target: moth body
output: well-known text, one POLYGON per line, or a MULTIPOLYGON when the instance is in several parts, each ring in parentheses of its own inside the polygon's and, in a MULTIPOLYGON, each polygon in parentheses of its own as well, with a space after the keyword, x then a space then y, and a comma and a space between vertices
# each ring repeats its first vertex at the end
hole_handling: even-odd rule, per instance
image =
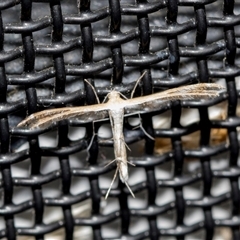
MULTIPOLYGON (((119 176, 121 181, 126 185, 133 197, 135 197, 129 186, 127 182, 128 178, 128 166, 127 155, 126 146, 123 133, 124 108, 117 108, 109 110, 109 116, 112 129, 113 137, 114 149, 115 159, 117 166, 117 168, 113 179, 111 183, 105 198, 107 198, 113 183, 116 177, 117 171, 119 171, 119 176)), ((114 103, 113 99, 116 100, 115 101, 120 99, 124 102, 125 101, 120 98, 120 94, 116 92, 113 92, 113 97, 114 98, 110 98, 110 102, 114 103)))

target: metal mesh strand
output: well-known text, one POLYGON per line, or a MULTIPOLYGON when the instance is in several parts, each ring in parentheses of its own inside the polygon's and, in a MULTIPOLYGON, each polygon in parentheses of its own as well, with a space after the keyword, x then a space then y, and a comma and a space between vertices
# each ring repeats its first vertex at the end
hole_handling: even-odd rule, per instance
POLYGON ((52 0, 2 0, 0 4, 0 141, 1 152, 0 159, 1 178, 0 237, 10 239, 28 239, 44 239, 48 235, 62 229, 61 239, 83 239, 83 235, 77 237, 76 232, 79 227, 88 226, 92 233, 91 239, 185 239, 192 234, 199 234, 205 239, 213 239, 218 229, 228 229, 231 239, 240 239, 239 228, 240 220, 239 216, 240 200, 238 179, 240 175, 238 159, 239 152, 238 131, 240 120, 237 115, 239 90, 237 89, 240 73, 239 62, 240 6, 239 1, 227 0, 173 0, 163 1, 75 0, 68 1, 52 0), (129 183, 137 199, 132 198, 125 185, 117 181, 111 192, 104 213, 102 205, 108 186, 100 183, 102 178, 110 180, 114 173, 115 164, 104 166, 113 159, 113 142, 111 137, 94 136, 109 120, 95 123, 94 131, 92 123, 84 123, 74 119, 61 122, 51 128, 33 130, 16 128, 17 124, 27 116, 41 110, 66 106, 76 106, 96 104, 96 97, 90 85, 82 80, 87 79, 95 88, 100 101, 114 88, 128 97, 133 89, 137 79, 145 70, 146 72, 137 89, 134 96, 147 95, 159 91, 187 84, 218 81, 226 85, 226 92, 214 100, 195 102, 174 102, 164 111, 145 114, 141 116, 142 126, 148 134, 155 137, 156 142, 147 137, 142 128, 135 129, 126 118, 124 126, 125 141, 131 149, 137 147, 137 153, 130 152, 128 160, 136 166, 131 168, 129 183), (181 122, 182 113, 189 108, 195 109, 199 116, 197 121, 186 124, 181 122), (89 216, 76 216, 73 212, 73 206, 89 201, 89 216), (155 127, 153 118, 156 114, 160 117, 170 114, 168 127, 155 127), (186 222, 186 216, 192 208, 201 212, 201 220, 186 222), (46 222, 45 217, 50 208, 61 212, 61 218, 46 222), (228 205, 227 216, 221 218, 214 214, 215 207, 228 205), (213 105, 226 112, 218 118, 210 118, 213 105), (57 140, 56 145, 40 144, 40 139, 48 134, 48 139, 57 140), (85 134, 81 137, 71 140, 70 133, 85 128, 85 134), (227 181, 229 187, 225 191, 220 187, 213 189, 217 180, 227 181), (191 137, 192 146, 184 146, 183 138, 198 133, 200 138, 191 137), (200 190, 200 195, 193 197, 185 190, 189 186, 200 190), (221 137, 223 131, 224 139, 214 144, 211 139, 213 131, 217 131, 217 136, 221 137), (55 170, 42 171, 44 161, 46 165, 54 163, 55 170), (217 162, 218 157, 223 158, 223 167, 214 168, 213 161, 217 162), (111 237, 103 228, 116 229, 117 235, 111 237), (139 218, 145 222, 134 231, 132 227, 139 218), (166 188, 172 192, 172 198, 161 197, 166 188), (59 193, 44 194, 46 188, 54 189, 55 185, 59 193), (26 175, 16 174, 15 169, 28 169, 26 175), (156 174, 170 167, 170 176, 156 174), (188 169, 189 164, 195 161, 199 166, 193 170, 188 169), (169 140, 169 147, 162 152, 162 143, 169 140), (33 219, 29 226, 22 224, 26 219, 33 219), (118 207, 112 211, 108 211, 112 202, 118 207), (170 227, 166 227, 164 217, 171 222, 170 227), (72 155, 76 157, 75 164, 71 164, 72 155), (134 173, 140 171, 136 180, 134 173), (24 200, 19 200, 22 193, 24 200), (78 189, 77 193, 72 189, 78 189))

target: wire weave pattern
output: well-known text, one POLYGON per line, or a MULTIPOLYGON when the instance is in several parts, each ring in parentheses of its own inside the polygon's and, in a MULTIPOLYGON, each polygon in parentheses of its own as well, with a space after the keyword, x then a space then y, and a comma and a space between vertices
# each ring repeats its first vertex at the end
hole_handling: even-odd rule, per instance
POLYGON ((106 1, 74 0, 69 1, 51 0, 2 0, 0 4, 0 136, 1 201, 0 216, 6 225, 0 229, 0 238, 16 239, 20 236, 31 236, 37 239, 43 239, 48 234, 62 228, 67 239, 74 239, 75 226, 91 226, 93 239, 116 239, 117 237, 104 237, 102 227, 110 222, 120 221, 119 239, 159 239, 170 236, 180 240, 193 233, 203 229, 206 239, 213 239, 216 228, 225 227, 230 229, 232 239, 240 239, 239 224, 240 201, 239 182, 240 170, 238 160, 239 151, 238 130, 240 119, 237 114, 239 91, 237 87, 240 74, 239 62, 240 32, 240 4, 231 0, 162 0, 148 1, 144 0, 128 1, 110 0, 106 1), (143 133, 141 129, 133 130, 126 119, 124 129, 125 140, 128 145, 144 140, 143 156, 129 156, 128 160, 145 173, 146 178, 130 186, 137 197, 144 191, 147 203, 145 207, 132 208, 129 204, 130 193, 121 182, 110 193, 110 198, 117 198, 119 210, 103 214, 101 208, 102 197, 106 194, 107 188, 100 187, 100 177, 116 168, 114 164, 104 167, 111 159, 99 160, 101 146, 113 150, 112 138, 104 139, 97 135, 89 146, 93 135, 105 122, 96 122, 94 131, 91 123, 84 124, 74 120, 60 122, 54 128, 57 132, 57 146, 41 147, 38 137, 52 129, 17 129, 16 125, 26 116, 41 110, 66 106, 76 106, 96 104, 96 97, 90 85, 82 80, 86 79, 93 85, 99 98, 103 99, 113 88, 127 96, 133 90, 137 77, 146 72, 135 94, 147 95, 157 91, 192 83, 214 81, 220 79, 226 84, 226 92, 217 99, 198 103, 189 101, 175 102, 170 106, 171 120, 169 128, 154 128, 152 117, 167 111, 144 114, 141 117, 142 126, 148 134, 157 138, 167 138, 171 140, 171 149, 160 155, 154 154, 155 143, 143 133), (91 198, 91 213, 89 217, 75 217, 72 212, 72 206, 91 198), (182 127, 181 115, 184 108, 198 109, 200 120, 182 127), (197 149, 183 148, 182 137, 200 130, 200 141, 197 149), (227 106, 225 119, 212 120, 209 116, 209 107, 219 104, 225 102, 227 106), (58 157, 59 169, 45 174, 40 171, 42 162, 44 157, 58 157), (15 221, 15 216, 33 209, 33 225, 29 227, 18 227, 15 221), (48 223, 44 223, 44 214, 46 207, 59 207, 62 212, 62 219, 48 223), (187 225, 184 220, 186 213, 189 208, 200 208, 203 213, 203 220, 187 225), (214 179, 225 179, 229 181, 230 190, 222 194, 213 195, 211 191, 214 179), (73 178, 87 178, 91 189, 75 194, 71 193, 73 178), (227 129, 227 140, 223 143, 212 146, 210 142, 212 129, 227 129), (30 171, 28 177, 13 176, 11 166, 28 160, 30 171), (228 218, 217 218, 213 216, 213 208, 220 203, 228 203, 232 206, 228 218), (216 170, 212 168, 211 159, 221 154, 228 154, 228 168, 216 170), (44 186, 58 180, 61 186, 59 197, 44 196, 43 191, 44 186), (184 188, 195 183, 201 183, 202 197, 193 199, 184 194, 184 188), (170 162, 174 163, 172 169, 172 177, 167 179, 156 177, 156 168, 170 162), (132 218, 145 218, 148 224, 147 230, 131 233, 130 228, 132 218), (158 217, 172 210, 175 215, 173 227, 165 228, 158 224, 158 217), (14 194, 17 188, 30 188, 31 194, 30 199, 20 203, 14 203, 14 194), (175 199, 161 205, 156 202, 160 189, 171 188, 175 199), (201 167, 197 173, 185 173, 184 168, 188 158, 198 159, 201 167), (69 127, 85 127, 86 133, 84 138, 77 140, 70 140, 69 135, 69 127), (78 158, 83 167, 75 167, 70 165, 70 156, 88 149, 88 159, 78 158), (17 151, 18 147, 27 142, 29 146, 23 150, 17 151))

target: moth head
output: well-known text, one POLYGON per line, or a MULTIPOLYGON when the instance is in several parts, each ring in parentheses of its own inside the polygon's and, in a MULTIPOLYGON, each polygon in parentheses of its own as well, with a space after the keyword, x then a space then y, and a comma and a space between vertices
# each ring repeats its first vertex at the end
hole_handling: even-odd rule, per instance
POLYGON ((114 101, 118 99, 120 99, 120 92, 114 90, 112 91, 109 93, 108 93, 107 97, 109 101, 114 101))

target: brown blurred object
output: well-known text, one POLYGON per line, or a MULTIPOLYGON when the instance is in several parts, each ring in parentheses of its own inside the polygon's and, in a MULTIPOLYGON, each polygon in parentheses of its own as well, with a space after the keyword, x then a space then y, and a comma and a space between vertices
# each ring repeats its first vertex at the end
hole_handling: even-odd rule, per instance
MULTIPOLYGON (((210 134, 210 140, 209 145, 212 146, 217 145, 226 142, 227 144, 228 140, 227 129, 221 128, 220 129, 212 128, 210 134)), ((181 137, 182 142, 182 146, 184 150, 187 149, 195 149, 199 148, 200 136, 200 131, 198 131, 185 136, 181 137)), ((155 138, 155 145, 154 150, 156 154, 162 154, 171 151, 172 149, 171 139, 169 138, 155 138)), ((218 114, 211 118, 211 120, 222 120, 226 119, 227 107, 226 102, 218 104, 218 108, 222 109, 221 110, 218 114)))
MULTIPOLYGON (((199 147, 200 135, 200 131, 198 131, 193 133, 182 137, 183 150, 184 149, 195 149, 199 147)), ((227 130, 225 129, 213 129, 211 130, 210 139, 210 145, 213 146, 218 144, 223 143, 227 141, 227 130)), ((154 150, 156 154, 161 154, 171 151, 172 147, 171 143, 171 139, 167 138, 156 138, 155 141, 155 146, 154 150)))

